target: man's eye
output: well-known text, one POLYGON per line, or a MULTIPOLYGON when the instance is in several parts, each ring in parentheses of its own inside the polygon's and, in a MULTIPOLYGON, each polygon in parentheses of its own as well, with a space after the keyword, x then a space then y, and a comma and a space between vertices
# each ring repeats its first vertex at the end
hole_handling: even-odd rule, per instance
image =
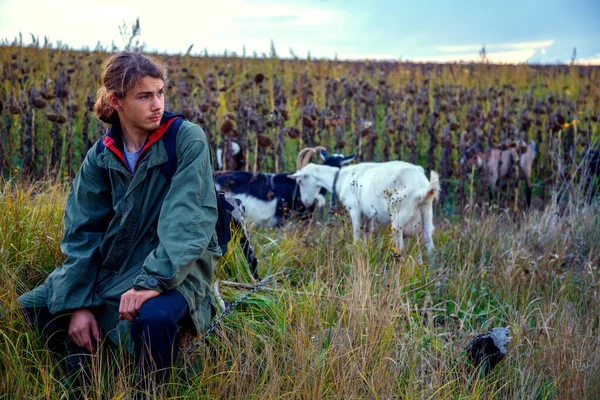
POLYGON ((142 96, 139 98, 142 100, 147 100, 148 98, 148 96, 146 95, 142 96))
POLYGON ((164 92, 162 91, 158 93, 158 97, 162 97, 164 94, 164 92))

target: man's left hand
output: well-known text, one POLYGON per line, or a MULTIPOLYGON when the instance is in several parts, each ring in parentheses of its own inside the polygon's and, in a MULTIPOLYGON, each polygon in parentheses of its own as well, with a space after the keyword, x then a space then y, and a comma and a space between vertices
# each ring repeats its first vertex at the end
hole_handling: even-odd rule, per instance
POLYGON ((161 293, 156 291, 143 289, 142 290, 130 289, 122 295, 119 307, 119 320, 126 320, 133 322, 137 316, 138 312, 144 303, 149 299, 157 296, 161 293))

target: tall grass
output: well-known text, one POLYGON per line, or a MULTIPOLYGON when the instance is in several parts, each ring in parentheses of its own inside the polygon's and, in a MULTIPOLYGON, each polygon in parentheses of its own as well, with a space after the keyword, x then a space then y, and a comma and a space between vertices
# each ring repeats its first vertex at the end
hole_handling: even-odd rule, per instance
MULTIPOLYGON (((398 259, 389 252, 391 238, 385 235, 353 246, 350 224, 344 217, 333 217, 327 224, 317 219, 272 230, 252 229, 252 238, 260 259, 260 273, 273 276, 266 289, 252 296, 222 321, 217 331, 192 352, 183 354, 170 381, 150 394, 159 398, 492 398, 504 399, 593 398, 600 397, 600 229, 600 203, 586 204, 575 187, 568 196, 558 196, 544 209, 522 214, 470 208, 461 219, 437 217, 434 241, 437 247, 434 261, 429 263, 419 240, 408 238, 405 255, 398 259), (506 357, 488 377, 467 365, 462 350, 474 335, 497 325, 510 327, 512 340, 506 357)), ((0 195, 0 398, 36 398, 59 399, 73 394, 74 389, 17 312, 16 296, 35 286, 63 260, 58 248, 62 233, 62 215, 67 186, 48 182, 30 186, 11 181, 3 183, 0 195)), ((90 385, 83 388, 83 398, 132 398, 131 358, 123 354, 116 359, 98 355, 96 373, 90 385), (113 373, 98 372, 108 365, 113 373)), ((246 291, 222 281, 253 283, 239 248, 233 246, 215 273, 223 299, 233 302, 246 291)))

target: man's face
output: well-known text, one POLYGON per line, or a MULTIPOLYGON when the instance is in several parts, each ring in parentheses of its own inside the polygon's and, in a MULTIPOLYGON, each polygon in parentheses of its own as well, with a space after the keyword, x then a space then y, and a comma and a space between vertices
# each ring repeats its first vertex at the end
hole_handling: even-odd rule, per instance
POLYGON ((164 109, 164 83, 161 79, 149 77, 144 77, 139 80, 134 88, 130 90, 121 102, 122 111, 120 109, 119 116, 122 123, 135 129, 149 133, 157 129, 160 124, 164 109))

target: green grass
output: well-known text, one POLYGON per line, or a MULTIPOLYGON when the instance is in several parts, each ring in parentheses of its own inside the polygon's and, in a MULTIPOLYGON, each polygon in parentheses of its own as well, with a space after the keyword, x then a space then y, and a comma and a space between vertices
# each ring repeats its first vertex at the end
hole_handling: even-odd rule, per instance
MULTIPOLYGON (((354 398, 529 399, 598 398, 600 394, 600 300, 599 294, 600 234, 600 204, 584 205, 573 200, 523 215, 474 208, 462 220, 453 215, 435 217, 435 263, 429 263, 419 240, 407 239, 405 257, 395 259, 389 250, 391 238, 386 235, 353 246, 350 224, 344 217, 334 217, 328 226, 315 219, 272 230, 250 230, 259 258, 262 277, 270 270, 272 277, 265 290, 253 295, 226 318, 215 333, 193 353, 181 356, 170 384, 159 387, 156 398, 354 398), (488 377, 467 366, 462 350, 475 334, 496 326, 509 326, 512 338, 507 356, 488 377)), ((12 180, 1 187, 0 212, 0 398, 65 398, 74 391, 17 311, 16 296, 38 284, 64 259, 58 250, 62 232, 62 215, 67 186, 43 182, 30 187, 12 180)), ((131 398, 131 358, 122 356, 119 362, 105 357, 96 361, 113 368, 113 374, 98 373, 92 384, 84 389, 85 398, 131 398)), ((216 271, 220 294, 227 301, 234 301, 247 291, 222 281, 254 284, 239 248, 233 247, 216 271)))

